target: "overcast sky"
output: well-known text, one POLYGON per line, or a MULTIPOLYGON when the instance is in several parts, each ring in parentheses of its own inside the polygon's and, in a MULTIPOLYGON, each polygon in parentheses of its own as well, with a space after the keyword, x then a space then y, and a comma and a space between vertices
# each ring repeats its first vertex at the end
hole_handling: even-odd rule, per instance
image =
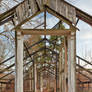
MULTIPOLYGON (((87 55, 88 53, 90 56, 90 53, 92 58, 92 27, 85 23, 81 21, 79 21, 78 26, 78 27, 80 30, 80 32, 77 32, 77 54, 83 56, 85 55, 85 50, 87 55)), ((79 0, 79 1, 75 3, 75 7, 76 6, 89 14, 92 15, 92 0, 79 0)))

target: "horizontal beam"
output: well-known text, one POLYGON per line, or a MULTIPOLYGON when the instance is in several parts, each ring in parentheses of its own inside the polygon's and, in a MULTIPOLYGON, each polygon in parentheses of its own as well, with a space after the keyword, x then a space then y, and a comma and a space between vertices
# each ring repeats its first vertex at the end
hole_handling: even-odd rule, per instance
POLYGON ((92 72, 83 67, 78 64, 75 65, 82 69, 91 74, 92 74, 92 72))
POLYGON ((10 21, 14 18, 14 15, 10 16, 2 21, 0 21, 0 26, 10 21))
POLYGON ((92 79, 88 76, 86 74, 82 74, 84 73, 78 71, 78 73, 85 77, 91 81, 92 81, 92 79))
POLYGON ((89 63, 91 62, 84 59, 79 56, 76 56, 77 58, 87 63, 88 64, 92 65, 92 63, 89 63))
POLYGON ((65 35, 70 35, 71 31, 70 29, 45 29, 47 30, 41 29, 17 29, 17 31, 21 31, 23 35, 54 35, 58 36, 65 35))

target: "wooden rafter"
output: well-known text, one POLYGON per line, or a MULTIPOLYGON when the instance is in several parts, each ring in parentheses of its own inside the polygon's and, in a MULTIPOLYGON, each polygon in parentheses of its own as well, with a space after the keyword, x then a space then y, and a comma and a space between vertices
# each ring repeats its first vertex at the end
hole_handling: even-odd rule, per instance
POLYGON ((47 30, 41 29, 17 29, 17 31, 21 31, 23 35, 59 35, 57 36, 65 35, 69 35, 70 34, 72 29, 65 29, 63 30, 59 29, 61 30, 57 29, 45 29, 47 30))

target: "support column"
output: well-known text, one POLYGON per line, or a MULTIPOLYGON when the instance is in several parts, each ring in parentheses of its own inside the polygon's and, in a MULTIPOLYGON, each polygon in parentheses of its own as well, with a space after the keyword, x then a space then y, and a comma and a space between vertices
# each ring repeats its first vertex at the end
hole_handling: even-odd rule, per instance
POLYGON ((16 67, 15 65, 16 71, 15 84, 15 92, 23 92, 23 35, 21 35, 21 32, 16 32, 15 35, 16 33, 15 37, 16 41, 16 59, 15 57, 16 61, 16 67))
POLYGON ((71 34, 72 35, 68 36, 68 92, 76 92, 76 80, 75 75, 76 61, 76 33, 75 32, 71 32, 71 34))
POLYGON ((60 52, 59 57, 59 92, 62 92, 62 52, 60 52))
POLYGON ((64 79, 65 77, 64 82, 65 86, 64 84, 65 88, 64 86, 65 89, 65 92, 68 92, 68 81, 67 83, 68 79, 67 81, 68 77, 68 71, 67 67, 68 69, 67 62, 67 37, 65 35, 64 40, 64 49, 65 53, 64 51, 65 56, 64 54, 65 61, 64 66, 64 79))
POLYGON ((65 49, 64 45, 65 43, 64 38, 63 41, 61 45, 62 45, 61 48, 60 54, 59 57, 59 92, 66 92, 66 77, 65 64, 65 49))
POLYGON ((41 73, 40 79, 41 83, 40 81, 40 92, 43 92, 43 77, 41 73))
POLYGON ((29 88, 30 92, 32 89, 32 71, 30 66, 29 71, 29 79, 30 77, 29 83, 30 87, 29 88))
POLYGON ((35 70, 35 92, 37 92, 37 71, 36 62, 34 66, 35 70))
POLYGON ((34 66, 33 64, 32 71, 32 91, 34 92, 34 88, 35 90, 34 85, 34 66))

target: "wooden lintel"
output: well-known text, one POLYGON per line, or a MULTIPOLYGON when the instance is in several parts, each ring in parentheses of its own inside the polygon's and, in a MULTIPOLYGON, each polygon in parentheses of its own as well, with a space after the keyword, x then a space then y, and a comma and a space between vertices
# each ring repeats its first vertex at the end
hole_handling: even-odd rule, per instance
POLYGON ((65 30, 59 29, 45 29, 47 30, 43 29, 19 29, 16 31, 21 31, 23 35, 59 35, 57 36, 62 35, 70 35, 71 31, 70 29, 63 29, 65 30))

